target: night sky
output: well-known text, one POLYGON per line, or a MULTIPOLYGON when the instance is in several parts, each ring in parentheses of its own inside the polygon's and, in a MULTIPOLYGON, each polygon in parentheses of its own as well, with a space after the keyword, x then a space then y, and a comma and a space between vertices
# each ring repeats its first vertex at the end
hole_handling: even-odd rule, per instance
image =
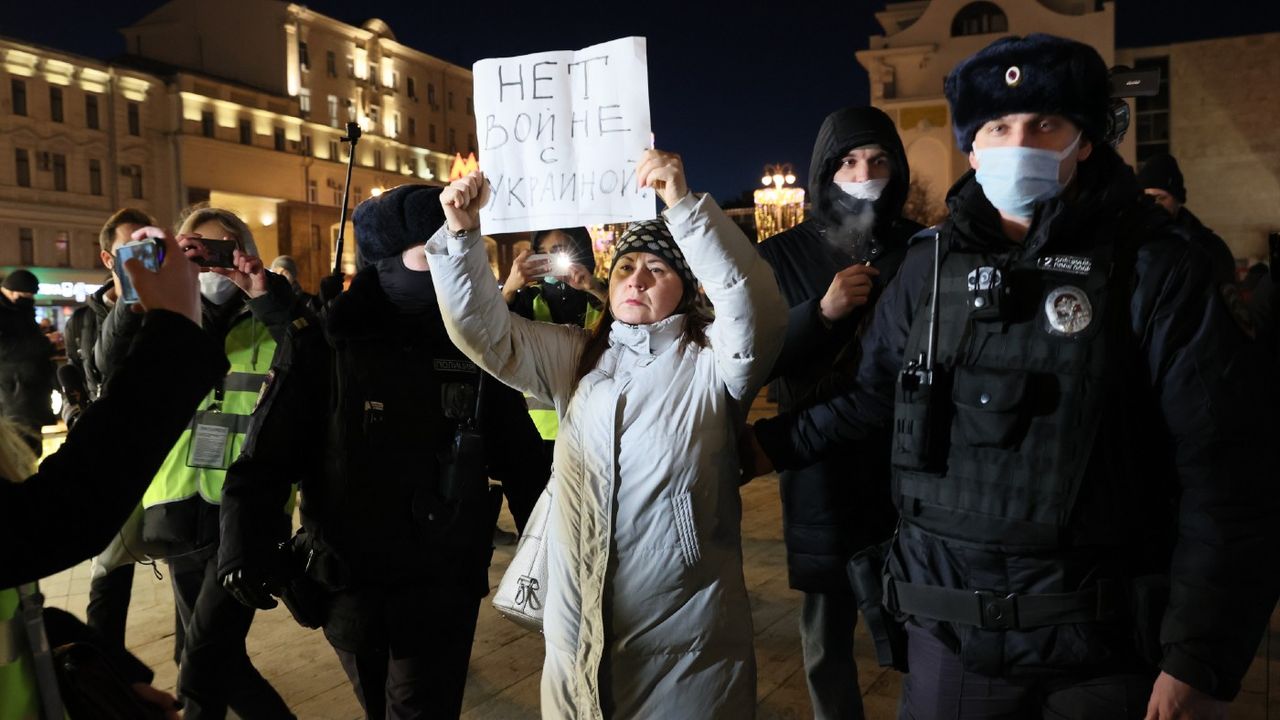
MULTIPOLYGON (((558 49, 574 49, 632 34, 648 37, 652 124, 659 147, 684 154, 691 185, 728 201, 757 186, 765 163, 790 162, 804 178, 814 136, 823 116, 837 107, 868 102, 867 77, 854 54, 867 46, 869 36, 883 32, 872 14, 885 6, 884 0, 846 0, 842 2, 663 2, 631 3, 569 0, 522 3, 431 2, 318 0, 306 4, 312 9, 357 26, 374 15, 385 20, 402 43, 467 67, 479 59, 558 49)), ((164 2, 160 0, 12 0, 0 12, 0 34, 107 60, 123 50, 123 40, 113 29, 127 26, 164 2)), ((1120 46, 1158 45, 1211 37, 1280 31, 1280 1, 1117 0, 1117 38, 1120 46)))

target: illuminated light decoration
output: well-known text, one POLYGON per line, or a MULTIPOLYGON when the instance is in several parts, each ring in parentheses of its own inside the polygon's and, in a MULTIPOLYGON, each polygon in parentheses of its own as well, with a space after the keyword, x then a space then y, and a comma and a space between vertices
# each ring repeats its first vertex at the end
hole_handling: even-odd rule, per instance
POLYGON ((374 187, 370 190, 370 196, 375 198, 380 196, 384 191, 383 187, 378 186, 374 187))
POLYGON ((797 179, 789 163, 767 167, 761 183, 766 187, 754 191, 753 197, 755 205, 754 214, 758 238, 762 240, 793 227, 803 221, 804 215, 805 192, 802 188, 790 187, 797 179))
POLYGON ((592 241, 592 248, 596 266, 595 276, 607 281, 607 274, 611 265, 617 240, 627 229, 629 223, 614 223, 601 225, 588 225, 587 229, 592 241))
POLYGON ((300 53, 297 34, 297 26, 295 22, 289 21, 284 24, 284 29, 287 36, 286 41, 286 66, 287 70, 286 85, 287 92, 290 97, 296 97, 299 93, 301 85, 300 53))
POLYGON ((261 213, 259 220, 262 226, 266 227, 270 227, 276 223, 276 217, 273 212, 265 211, 261 213))
POLYGON ((146 100, 146 95, 151 83, 141 79, 125 76, 119 77, 119 86, 125 98, 138 102, 142 102, 146 100))
POLYGON ((471 153, 464 159, 459 152, 456 154, 449 174, 448 181, 452 182, 478 170, 478 161, 474 153, 471 153))
POLYGON ((54 59, 45 59, 43 63, 45 79, 50 83, 62 86, 69 86, 72 81, 72 76, 74 72, 74 66, 66 62, 54 59))
POLYGON ((10 49, 5 53, 4 66, 5 70, 12 74, 24 77, 31 77, 35 75, 38 58, 36 55, 15 49, 10 49))
POLYGON ((354 52, 354 71, 357 78, 363 80, 368 79, 369 72, 368 53, 366 49, 357 47, 354 52))

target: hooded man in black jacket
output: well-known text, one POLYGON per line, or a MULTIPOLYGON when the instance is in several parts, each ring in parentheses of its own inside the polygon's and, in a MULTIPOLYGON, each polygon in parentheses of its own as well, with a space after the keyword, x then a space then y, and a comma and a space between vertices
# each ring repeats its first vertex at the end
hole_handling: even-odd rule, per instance
POLYGON ((892 433, 893 498, 902 516, 886 570, 885 605, 907 619, 909 674, 904 682, 903 717, 1043 716, 1097 718, 1223 717, 1253 656, 1276 599, 1277 510, 1274 430, 1265 408, 1276 396, 1261 355, 1233 321, 1214 285, 1207 257, 1138 188, 1131 171, 1108 144, 1110 109, 1106 66, 1095 50, 1081 43, 1044 35, 1003 38, 959 64, 945 82, 957 141, 976 169, 954 185, 935 241, 915 244, 875 311, 852 391, 806 410, 757 423, 754 436, 777 468, 804 466, 829 450, 889 426, 892 433))
POLYGON ((487 476, 500 480, 518 525, 523 525, 550 472, 520 395, 481 373, 447 338, 422 245, 444 221, 437 187, 406 184, 360 204, 353 215, 361 267, 348 290, 329 302, 324 319, 296 320, 276 359, 240 458, 229 470, 223 495, 219 574, 225 587, 248 606, 274 607, 270 593, 281 595, 301 623, 324 628, 369 718, 452 717, 459 715, 480 599, 487 594, 493 530, 502 498, 488 487, 487 476), (275 550, 284 529, 272 521, 294 482, 300 485, 302 529, 289 546, 306 560, 290 579, 275 550))
MULTIPOLYGON (((785 345, 773 372, 782 412, 798 411, 845 391, 858 365, 860 331, 882 289, 893 279, 919 224, 901 217, 911 178, 905 152, 892 120, 876 107, 845 108, 828 115, 819 130, 810 165, 809 191, 814 210, 810 219, 762 242, 758 251, 772 267, 791 309, 785 345)), ((881 433, 808 466, 780 473, 790 586, 805 593, 800 625, 807 680, 815 718, 863 718, 852 643, 858 610, 845 567, 853 554, 890 536, 898 516, 889 496, 888 434, 881 433), (849 482, 848 474, 855 467, 857 482, 849 482)))

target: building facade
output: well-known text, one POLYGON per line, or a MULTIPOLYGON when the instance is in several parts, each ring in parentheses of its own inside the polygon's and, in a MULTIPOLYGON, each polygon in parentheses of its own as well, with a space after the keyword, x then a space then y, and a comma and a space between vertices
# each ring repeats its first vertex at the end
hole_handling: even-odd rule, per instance
MULTIPOLYGON (((356 147, 349 206, 404 182, 444 184, 456 156, 476 152, 470 71, 399 43, 387 24, 375 18, 356 28, 295 4, 265 0, 230 0, 213 6, 193 0, 172 0, 124 30, 126 54, 108 63, 0 37, 0 268, 31 267, 52 283, 103 279, 96 234, 113 210, 131 205, 149 212, 163 225, 172 226, 185 206, 203 201, 236 211, 250 227, 265 260, 289 253, 297 260, 303 285, 311 290, 332 268, 350 145, 342 141, 348 122, 357 122, 363 133, 356 147)), ((344 268, 353 273, 355 240, 349 225, 344 268)))
POLYGON ((1258 259, 1266 253, 1266 234, 1280 229, 1280 138, 1274 131, 1274 118, 1280 116, 1280 90, 1273 80, 1280 72, 1280 34, 1222 38, 1150 48, 1116 48, 1114 3, 1091 0, 916 0, 888 4, 876 17, 886 32, 870 39, 870 47, 856 55, 870 79, 871 103, 895 118, 906 149, 913 176, 913 201, 928 206, 918 216, 941 212, 946 190, 969 169, 968 158, 956 149, 943 88, 944 77, 960 61, 1001 36, 1046 32, 1082 41, 1096 48, 1108 65, 1161 69, 1162 90, 1158 96, 1130 99, 1131 126, 1117 150, 1134 167, 1155 153, 1168 152, 1177 157, 1186 180, 1189 208, 1225 239, 1238 259, 1258 259))
POLYGON ((164 220, 172 217, 175 204, 172 156, 168 149, 168 100, 163 82, 155 76, 15 40, 0 37, 0 275, 18 266, 33 269, 43 285, 37 301, 43 305, 82 301, 86 288, 95 288, 106 274, 99 256, 98 232, 109 214, 121 206, 136 206, 164 220))
MULTIPOLYGON (((347 122, 357 122, 363 134, 358 144, 351 184, 350 207, 373 194, 406 182, 444 183, 455 155, 476 151, 470 71, 399 43, 387 24, 375 18, 356 28, 296 4, 263 0, 232 0, 212 6, 197 0, 173 0, 123 30, 129 62, 163 69, 174 104, 181 198, 187 203, 205 200, 237 211, 249 223, 264 258, 287 253, 298 261, 300 279, 310 290, 334 265, 331 255, 337 234, 349 147, 343 140, 347 122)), ((354 272, 354 239, 350 234, 343 265, 354 272)))
POLYGON ((1161 47, 1117 49, 1117 62, 1131 67, 1159 67, 1165 79, 1160 97, 1138 99, 1134 106, 1134 137, 1139 161, 1156 152, 1168 152, 1178 159, 1187 191, 1187 206, 1209 227, 1222 236, 1242 265, 1266 258, 1268 233, 1280 231, 1280 133, 1276 133, 1276 118, 1280 116, 1280 88, 1274 79, 1280 76, 1280 32, 1175 44, 1161 47))

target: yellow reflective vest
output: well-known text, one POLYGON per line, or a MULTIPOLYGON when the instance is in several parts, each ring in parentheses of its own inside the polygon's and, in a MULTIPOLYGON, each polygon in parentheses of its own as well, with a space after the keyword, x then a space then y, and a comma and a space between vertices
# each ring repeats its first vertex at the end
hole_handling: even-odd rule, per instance
POLYGON ((19 593, 15 588, 0 590, 0 720, 40 720, 40 704, 34 671, 27 648, 25 632, 18 610, 19 604, 19 593))
MULTIPOLYGON (((554 407, 526 394, 525 398, 529 414, 543 441, 555 441, 558 435, 559 421, 554 407)), ((554 321, 550 308, 541 292, 534 295, 532 302, 534 321, 553 323, 554 321)), ((592 304, 588 303, 584 318, 584 327, 591 328, 600 321, 603 313, 592 304)))
MULTIPOLYGON (((224 345, 231 370, 223 381, 202 400, 192 421, 169 453, 141 500, 145 511, 172 503, 197 502, 219 505, 227 468, 238 456, 243 445, 251 416, 275 354, 276 343, 263 323, 248 316, 237 321, 227 334, 224 345), (223 448, 217 461, 211 462, 206 450, 210 446, 223 448), (210 435, 215 439, 213 444, 197 442, 202 437, 207 441, 210 435)), ((286 512, 292 513, 292 495, 286 512)), ((147 534, 151 538, 152 528, 148 527, 147 534)))

